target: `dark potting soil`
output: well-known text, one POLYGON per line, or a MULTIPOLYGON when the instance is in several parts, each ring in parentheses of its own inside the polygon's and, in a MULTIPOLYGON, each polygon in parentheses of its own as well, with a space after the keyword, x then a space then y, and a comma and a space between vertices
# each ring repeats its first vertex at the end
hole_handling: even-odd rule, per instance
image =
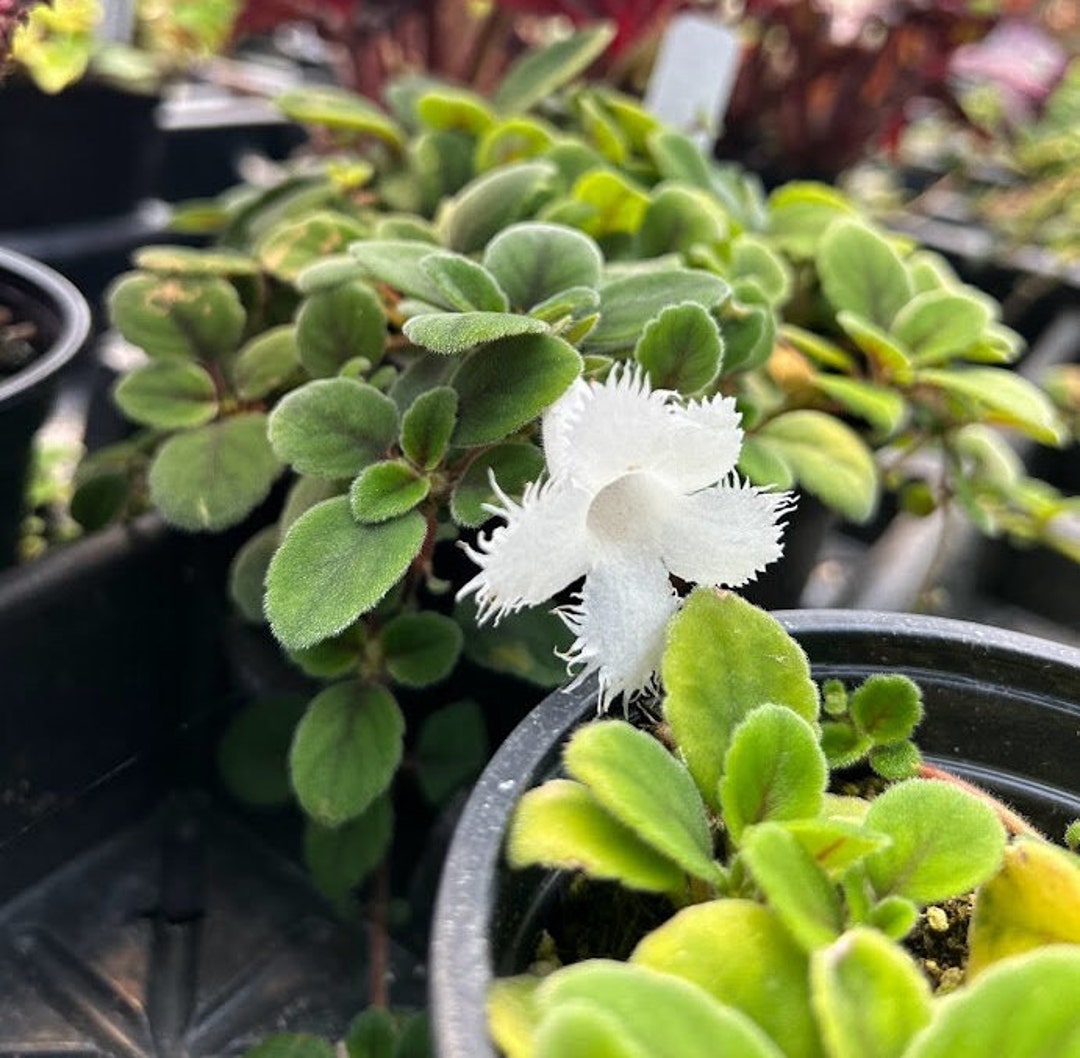
POLYGON ((27 367, 39 355, 33 341, 36 334, 36 327, 32 322, 18 319, 10 307, 0 304, 0 380, 10 377, 27 367))

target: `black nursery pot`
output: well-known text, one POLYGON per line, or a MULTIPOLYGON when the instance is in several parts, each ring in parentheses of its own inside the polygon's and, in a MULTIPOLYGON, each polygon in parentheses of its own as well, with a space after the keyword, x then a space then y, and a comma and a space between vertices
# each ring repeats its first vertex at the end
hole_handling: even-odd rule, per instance
MULTIPOLYGON (((918 681, 927 710, 917 738, 928 759, 988 788, 1056 837, 1080 812, 1080 651, 1031 637, 971 623, 912 615, 830 610, 776 614, 808 653, 816 680, 837 677, 852 685, 877 672, 902 672, 918 681)), ((573 729, 596 714, 597 694, 594 684, 572 693, 558 692, 545 699, 504 743, 479 780, 465 809, 446 862, 436 908, 429 971, 433 1028, 438 1058, 496 1058, 487 1032, 484 1000, 492 978, 524 971, 532 960, 544 912, 558 877, 553 872, 508 870, 503 860, 503 840, 519 794, 557 773, 562 744, 573 729)))
POLYGON ((62 276, 36 261, 0 247, 0 304, 13 310, 16 319, 34 324, 37 355, 27 367, 5 379, 0 377, 0 568, 8 564, 13 558, 22 511, 22 495, 33 433, 41 425, 53 398, 60 373, 86 343, 91 323, 90 311, 81 293, 62 276))

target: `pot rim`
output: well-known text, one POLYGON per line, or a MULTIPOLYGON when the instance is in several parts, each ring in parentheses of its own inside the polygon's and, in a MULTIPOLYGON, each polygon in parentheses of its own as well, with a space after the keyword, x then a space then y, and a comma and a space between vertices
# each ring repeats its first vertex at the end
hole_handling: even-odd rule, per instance
MULTIPOLYGON (((504 837, 515 802, 549 755, 553 743, 561 743, 597 699, 596 678, 571 691, 559 690, 546 697, 514 730, 490 760, 465 805, 447 855, 436 900, 429 959, 429 995, 435 1051, 438 1058, 497 1058, 487 1033, 484 999, 491 977, 490 933, 493 917, 496 884, 504 837), (478 1051, 477 1039, 486 1041, 478 1051)), ((1022 633, 957 619, 893 612, 810 609, 772 612, 796 639, 838 640, 842 644, 850 635, 858 635, 867 646, 877 640, 886 652, 932 639, 939 645, 967 653, 975 665, 992 658, 1003 666, 1037 663, 1040 681, 1045 680, 1048 690, 1054 686, 1055 673, 1067 669, 1080 675, 1080 649, 1022 633)))
POLYGON ((0 275, 6 273, 27 288, 30 296, 53 311, 58 319, 58 334, 47 350, 39 356, 27 367, 0 383, 0 409, 13 404, 42 382, 56 374, 84 347, 91 330, 91 313, 86 300, 76 286, 49 266, 15 251, 0 246, 0 275))

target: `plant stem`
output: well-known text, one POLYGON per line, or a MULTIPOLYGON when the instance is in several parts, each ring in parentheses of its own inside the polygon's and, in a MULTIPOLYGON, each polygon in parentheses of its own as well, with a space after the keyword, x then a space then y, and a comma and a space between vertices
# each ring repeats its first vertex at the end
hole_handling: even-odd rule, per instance
POLYGON ((949 771, 924 762, 919 767, 919 777, 931 780, 945 782, 957 787, 974 796, 992 809, 1011 835, 1025 835, 1039 839, 1048 840, 1045 835, 1014 810, 1004 804, 987 791, 949 771))
POLYGON ((370 940, 369 999, 371 1008, 389 1009, 389 910, 390 890, 388 861, 384 859, 374 873, 370 918, 370 940))

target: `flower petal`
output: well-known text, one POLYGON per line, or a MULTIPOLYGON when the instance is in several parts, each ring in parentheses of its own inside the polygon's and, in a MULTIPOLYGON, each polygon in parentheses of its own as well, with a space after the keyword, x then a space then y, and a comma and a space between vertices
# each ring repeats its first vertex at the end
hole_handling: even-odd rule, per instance
POLYGON ((737 587, 753 579, 769 564, 779 558, 783 551, 781 518, 793 508, 791 494, 767 492, 732 477, 726 482, 688 496, 677 497, 666 509, 660 544, 663 559, 669 571, 684 580, 703 584, 737 587))
POLYGON ((475 593, 481 622, 546 600, 581 577, 589 567, 589 540, 584 527, 590 495, 571 484, 550 480, 543 484, 533 483, 527 486, 520 504, 500 493, 501 507, 490 507, 491 512, 505 518, 505 524, 478 538, 476 546, 464 548, 481 571, 458 592, 458 599, 475 593))
POLYGON ((692 492, 720 481, 734 469, 742 445, 740 418, 733 398, 719 396, 681 408, 670 391, 649 389, 646 374, 635 365, 616 365, 603 383, 580 381, 544 415, 543 429, 545 455, 552 477, 569 476, 594 492, 622 475, 644 469, 664 479, 680 492, 692 492))
POLYGON ((571 669, 580 667, 578 682, 596 671, 599 675, 601 708, 606 709, 621 692, 629 697, 652 686, 662 657, 668 621, 678 608, 679 601, 664 567, 654 555, 627 549, 604 557, 588 572, 578 603, 557 611, 578 638, 565 656, 571 669))

